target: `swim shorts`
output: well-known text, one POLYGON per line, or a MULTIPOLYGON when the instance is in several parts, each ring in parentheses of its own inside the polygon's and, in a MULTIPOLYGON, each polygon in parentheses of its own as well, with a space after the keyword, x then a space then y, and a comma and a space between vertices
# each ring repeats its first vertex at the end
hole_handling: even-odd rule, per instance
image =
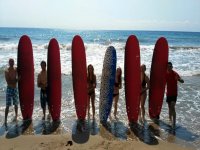
POLYGON ((49 107, 49 104, 47 96, 47 90, 41 89, 40 94, 40 99, 41 107, 44 109, 46 107, 46 103, 47 103, 49 107))
POLYGON ((13 99, 13 105, 18 105, 18 92, 17 88, 15 88, 7 87, 6 96, 6 106, 11 106, 12 102, 13 99))
POLYGON ((177 100, 177 96, 167 96, 166 101, 168 103, 172 102, 172 101, 176 102, 177 100))

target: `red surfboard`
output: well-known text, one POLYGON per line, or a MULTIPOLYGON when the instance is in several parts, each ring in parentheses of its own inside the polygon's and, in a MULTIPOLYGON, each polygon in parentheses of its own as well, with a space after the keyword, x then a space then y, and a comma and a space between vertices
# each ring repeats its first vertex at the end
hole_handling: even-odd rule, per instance
POLYGON ((138 119, 139 110, 140 100, 141 84, 141 80, 140 61, 140 52, 139 43, 137 37, 133 35, 130 35, 126 43, 125 50, 125 64, 124 68, 125 68, 124 74, 125 78, 125 91, 126 107, 127 111, 128 119, 130 123, 134 122, 136 123, 138 119))
POLYGON ((34 67, 33 54, 32 45, 31 41, 29 37, 25 35, 24 35, 20 38, 18 46, 18 52, 17 63, 18 69, 17 67, 18 72, 19 80, 18 84, 19 96, 20 105, 22 114, 23 120, 32 120, 32 116, 34 104, 34 67))
POLYGON ((87 73, 86 58, 85 49, 83 41, 81 37, 77 35, 73 38, 72 45, 72 69, 73 87, 75 103, 75 106, 78 119, 84 120, 86 116, 87 102, 87 73))
POLYGON ((48 48, 47 67, 47 97, 49 101, 50 107, 50 111, 53 121, 60 121, 61 103, 61 70, 60 55, 60 51, 59 46, 57 40, 53 38, 53 39, 50 40, 48 48))
POLYGON ((163 102, 165 88, 166 80, 166 75, 168 59, 168 44, 167 40, 164 37, 160 37, 156 43, 153 54, 152 62, 151 66, 150 81, 149 100, 149 115, 151 119, 155 118, 159 119, 159 117, 161 110, 163 102))

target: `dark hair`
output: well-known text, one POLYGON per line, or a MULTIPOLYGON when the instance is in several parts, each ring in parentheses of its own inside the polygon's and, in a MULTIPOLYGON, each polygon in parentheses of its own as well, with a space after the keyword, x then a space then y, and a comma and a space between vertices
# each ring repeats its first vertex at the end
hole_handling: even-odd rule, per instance
POLYGON ((88 71, 87 80, 89 81, 93 81, 94 79, 94 68, 92 64, 89 64, 87 69, 88 71), (91 67, 92 69, 92 73, 89 72, 89 68, 91 67))
POLYGON ((172 63, 171 62, 167 62, 169 63, 167 64, 172 66, 172 63))
POLYGON ((117 78, 118 78, 118 81, 121 85, 122 79, 121 74, 122 76, 122 71, 120 67, 119 68, 118 66, 117 71, 120 71, 120 73, 117 78))
POLYGON ((168 62, 168 67, 174 68, 173 67, 173 66, 171 62, 168 62))
POLYGON ((41 61, 40 65, 44 64, 46 67, 46 62, 45 61, 41 61))

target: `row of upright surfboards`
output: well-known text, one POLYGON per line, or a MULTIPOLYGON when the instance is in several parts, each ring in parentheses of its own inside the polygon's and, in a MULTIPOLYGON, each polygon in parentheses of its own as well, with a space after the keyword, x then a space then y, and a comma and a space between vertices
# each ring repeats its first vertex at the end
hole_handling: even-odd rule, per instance
MULTIPOLYGON (((124 66, 125 88, 125 97, 127 113, 129 122, 137 122, 139 113, 140 95, 141 87, 140 54, 139 42, 136 36, 132 35, 128 37, 125 48, 124 66)), ((20 79, 18 83, 19 93, 19 97, 22 115, 24 120, 32 119, 32 116, 34 104, 34 66, 32 44, 30 39, 26 34, 20 38, 18 46, 18 55, 17 59, 18 73, 20 79)), ((160 37, 156 43, 153 54, 150 77, 149 106, 149 112, 150 118, 155 118, 159 116, 161 111, 163 100, 166 81, 165 75, 166 73, 168 58, 168 45, 167 41, 164 37, 160 37)), ((86 118, 87 102, 87 69, 85 49, 83 41, 80 36, 76 35, 73 39, 72 44, 72 73, 74 97, 75 103, 76 113, 79 120, 83 120, 86 118)), ((52 118, 55 122, 60 120, 62 90, 61 87, 61 69, 59 45, 56 39, 52 38, 49 43, 47 55, 47 79, 48 85, 47 90, 47 94, 50 104, 50 111, 52 118)), ((117 57, 115 47, 109 46, 106 51, 104 59, 101 81, 100 94, 99 115, 101 123, 106 123, 111 110, 115 78, 117 57)))

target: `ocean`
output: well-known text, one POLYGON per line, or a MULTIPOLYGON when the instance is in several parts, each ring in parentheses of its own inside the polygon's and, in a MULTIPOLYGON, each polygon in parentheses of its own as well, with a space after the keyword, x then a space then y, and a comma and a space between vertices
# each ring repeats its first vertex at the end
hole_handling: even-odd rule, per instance
MULTIPOLYGON (((177 117, 177 125, 178 127, 173 134, 166 129, 163 122, 159 125, 160 133, 158 139, 179 144, 182 145, 192 147, 195 149, 199 149, 200 145, 200 69, 200 32, 186 32, 164 31, 138 31, 90 30, 76 30, 54 29, 26 28, 0 28, 0 137, 6 134, 3 128, 5 104, 5 98, 6 84, 4 76, 4 71, 8 64, 8 59, 13 57, 16 63, 17 61, 17 48, 20 37, 25 34, 31 38, 33 48, 35 75, 35 102, 33 116, 34 133, 39 134, 37 126, 42 117, 42 111, 40 107, 39 96, 39 90, 36 85, 37 77, 40 70, 40 62, 47 59, 47 52, 48 44, 51 38, 56 38, 59 43, 61 60, 62 80, 62 105, 61 116, 62 126, 65 132, 72 132, 72 128, 73 124, 76 119, 72 86, 71 53, 71 46, 72 40, 75 35, 80 35, 83 39, 86 50, 87 64, 93 64, 95 73, 97 76, 97 83, 95 104, 96 108, 96 120, 98 125, 98 116, 100 84, 104 55, 107 47, 111 45, 116 48, 117 56, 117 66, 120 66, 124 73, 124 50, 126 41, 129 35, 136 35, 140 43, 141 57, 141 64, 146 64, 147 68, 146 72, 149 77, 154 46, 158 38, 163 36, 168 40, 169 48, 169 59, 173 64, 174 68, 185 81, 185 84, 179 84, 179 88, 178 99, 176 107, 177 117)), ((120 92, 118 115, 119 120, 123 125, 125 129, 128 127, 128 121, 126 113, 124 85, 120 92)), ((168 108, 164 98, 164 100, 161 115, 161 120, 166 123, 168 119, 168 108)), ((11 108, 9 115, 8 121, 9 123, 14 115, 14 110, 11 108)), ((148 112, 148 96, 145 104, 146 112, 148 112)), ((19 114, 19 120, 23 119, 20 112, 19 114)), ((119 136, 120 139, 127 140, 123 136, 119 136)), ((124 74, 122 74, 122 78, 124 78, 124 74)))

